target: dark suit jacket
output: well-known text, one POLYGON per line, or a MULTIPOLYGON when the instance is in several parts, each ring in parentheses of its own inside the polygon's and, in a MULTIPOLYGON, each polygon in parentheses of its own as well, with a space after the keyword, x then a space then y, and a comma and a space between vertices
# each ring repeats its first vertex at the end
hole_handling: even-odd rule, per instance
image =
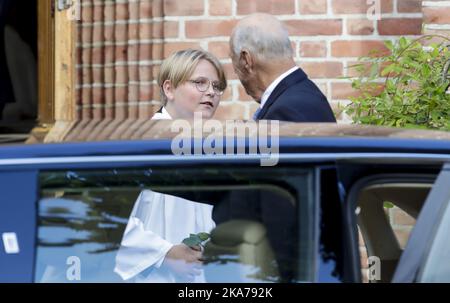
POLYGON ((277 85, 267 101, 257 116, 255 120, 275 120, 297 122, 336 122, 333 112, 326 98, 319 89, 312 81, 308 79, 307 75, 300 68, 285 78, 277 85))

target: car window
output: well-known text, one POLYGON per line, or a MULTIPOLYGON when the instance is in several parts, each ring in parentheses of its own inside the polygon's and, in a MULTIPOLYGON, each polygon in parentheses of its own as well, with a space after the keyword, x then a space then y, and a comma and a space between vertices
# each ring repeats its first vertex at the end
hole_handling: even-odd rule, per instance
POLYGON ((395 180, 381 179, 361 189, 358 196, 358 222, 361 232, 360 243, 361 261, 363 281, 380 282, 389 282, 392 278, 402 253, 407 243, 419 213, 427 197, 432 186, 431 180, 418 182, 408 181, 409 182, 395 180), (369 268, 369 260, 373 266, 369 268), (376 268, 377 264, 379 264, 379 268, 376 268))
POLYGON ((385 200, 384 204, 385 212, 389 218, 389 222, 393 230, 398 242, 401 249, 404 249, 408 240, 412 230, 416 222, 416 220, 402 208, 395 205, 395 204, 385 200))
POLYGON ((217 167, 185 168, 168 168, 158 167, 134 169, 45 171, 40 174, 40 198, 38 202, 38 238, 35 277, 35 282, 293 282, 314 280, 314 233, 313 229, 315 208, 314 199, 313 170, 283 167, 272 168, 217 167), (190 256, 200 251, 201 262, 183 262, 176 258, 168 257, 172 249, 184 241, 195 248, 185 253, 190 256))
POLYGON ((443 283, 450 283, 450 265, 448 261, 450 258, 450 244, 448 240, 448 233, 450 229, 450 200, 448 202, 439 225, 428 255, 427 260, 423 269, 420 280, 421 282, 436 283, 436 282, 443 283))

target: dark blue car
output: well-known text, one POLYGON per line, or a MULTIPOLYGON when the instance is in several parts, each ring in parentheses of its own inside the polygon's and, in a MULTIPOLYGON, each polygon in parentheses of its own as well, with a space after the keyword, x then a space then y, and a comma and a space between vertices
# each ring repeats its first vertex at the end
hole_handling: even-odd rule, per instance
MULTIPOLYGON (((174 135, 162 130, 169 122, 157 122, 162 126, 136 140, 96 142, 68 142, 53 144, 7 146, 0 147, 0 282, 145 282, 152 274, 152 268, 143 266, 125 278, 118 272, 119 250, 139 249, 141 242, 126 244, 126 229, 137 200, 143 191, 176 197, 176 203, 194 203, 209 207, 215 225, 202 249, 201 273, 205 282, 361 282, 368 279, 374 282, 450 282, 450 246, 447 234, 450 228, 450 133, 355 126, 335 126, 316 124, 282 124, 280 131, 275 165, 260 165, 267 155, 254 148, 251 134, 235 141, 221 138, 224 152, 233 143, 227 153, 210 153, 201 148, 194 152, 195 144, 204 144, 206 140, 192 139, 192 153, 174 154, 174 135), (414 219, 415 224, 406 246, 401 244, 393 230, 386 203, 401 209, 414 219), (369 256, 368 269, 363 276, 358 236, 359 227, 369 256)), ((188 213, 181 213, 169 228, 182 227, 185 221, 200 219, 188 213)), ((146 254, 137 252, 124 261, 135 264, 145 264, 146 254)))

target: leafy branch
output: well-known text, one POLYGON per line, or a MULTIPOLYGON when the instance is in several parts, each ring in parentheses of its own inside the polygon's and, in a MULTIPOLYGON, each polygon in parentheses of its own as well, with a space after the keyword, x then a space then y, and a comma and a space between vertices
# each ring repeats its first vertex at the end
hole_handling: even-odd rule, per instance
POLYGON ((198 247, 199 246, 204 247, 204 242, 205 242, 210 239, 210 234, 203 232, 196 234, 189 234, 191 235, 187 238, 183 239, 182 243, 192 248, 198 247))
POLYGON ((450 60, 450 51, 447 46, 450 42, 448 37, 437 35, 426 35, 413 40, 403 37, 394 43, 386 40, 385 44, 389 52, 381 55, 375 52, 368 56, 360 58, 358 64, 349 67, 356 69, 358 76, 352 80, 352 87, 359 92, 359 96, 350 98, 352 102, 343 110, 350 115, 355 123, 412 128, 422 128, 450 130, 450 94, 446 91, 450 84, 448 78, 442 76, 442 72, 450 60), (422 43, 432 39, 439 40, 439 44, 435 42, 426 47, 422 43))

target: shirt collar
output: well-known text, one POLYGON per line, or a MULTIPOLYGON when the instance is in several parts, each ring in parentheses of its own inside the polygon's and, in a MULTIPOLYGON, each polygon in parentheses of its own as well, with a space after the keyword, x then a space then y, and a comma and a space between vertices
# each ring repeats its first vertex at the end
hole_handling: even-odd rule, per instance
POLYGON ((263 107, 276 87, 282 80, 298 69, 298 68, 299 67, 295 66, 293 67, 284 73, 282 74, 271 83, 267 88, 263 94, 261 98, 260 108, 264 108, 263 107))
POLYGON ((162 107, 162 108, 161 112, 155 113, 152 118, 152 120, 168 120, 172 119, 172 118, 168 112, 165 107, 162 107))

